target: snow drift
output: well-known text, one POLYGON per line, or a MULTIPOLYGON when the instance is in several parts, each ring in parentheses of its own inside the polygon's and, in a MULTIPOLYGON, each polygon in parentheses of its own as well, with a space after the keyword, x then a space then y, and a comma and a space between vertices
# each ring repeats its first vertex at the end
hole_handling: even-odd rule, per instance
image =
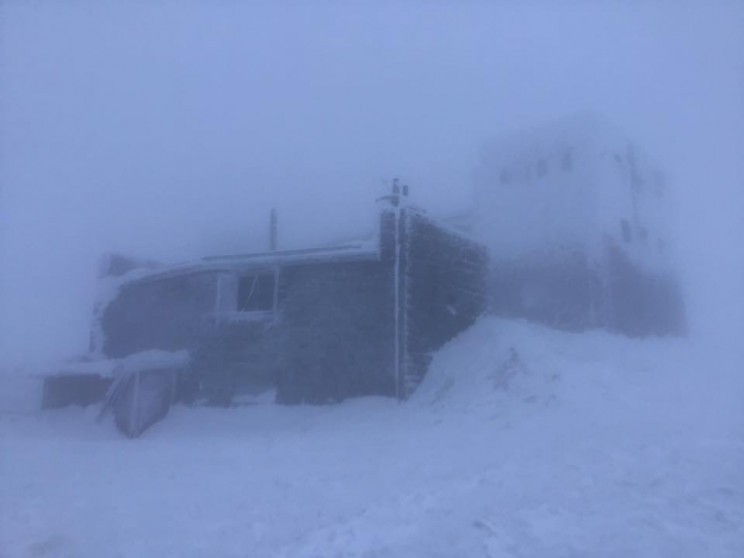
POLYGON ((8 556, 169 556, 402 557, 685 556, 738 557, 744 555, 743 424, 741 376, 729 360, 680 339, 631 340, 602 333, 568 334, 521 323, 486 318, 439 351, 420 390, 405 404, 382 398, 359 399, 328 407, 267 405, 230 409, 176 407, 136 445, 120 438, 113 427, 93 424, 94 411, 64 410, 32 415, 4 414, 0 420, 3 461, 0 549, 8 556))

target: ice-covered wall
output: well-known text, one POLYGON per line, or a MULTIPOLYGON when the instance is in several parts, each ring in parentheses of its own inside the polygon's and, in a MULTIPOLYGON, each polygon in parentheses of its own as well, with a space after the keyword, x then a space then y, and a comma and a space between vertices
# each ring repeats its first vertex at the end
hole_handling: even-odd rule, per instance
POLYGON ((612 239, 637 264, 650 270, 669 270, 671 263, 670 215, 671 207, 665 176, 637 144, 621 137, 602 143, 597 153, 599 168, 597 221, 602 234, 612 239))
POLYGON ((215 326, 215 306, 218 274, 214 272, 199 272, 134 281, 121 287, 115 296, 101 312, 100 323, 103 333, 105 357, 120 358, 142 351, 152 349, 169 350, 194 349, 215 326))
POLYGON ((140 277, 111 292, 108 304, 99 311, 107 357, 121 357, 147 349, 189 350, 192 356, 190 373, 183 383, 185 398, 204 399, 215 404, 230 404, 237 393, 253 394, 276 386, 277 400, 284 403, 324 403, 362 395, 408 396, 425 374, 431 352, 471 324, 485 309, 486 253, 481 245, 423 215, 419 210, 395 204, 381 211, 378 244, 355 250, 327 249, 320 260, 314 251, 294 251, 220 258, 140 277), (274 278, 274 308, 269 311, 241 311, 238 307, 239 277, 270 271, 274 278))
POLYGON ((592 129, 582 122, 571 122, 570 125, 521 134, 507 139, 491 141, 482 150, 480 163, 475 175, 476 233, 497 257, 509 258, 553 251, 585 247, 586 243, 594 238, 596 211, 595 191, 597 168, 591 141, 592 129))
POLYGON ((496 258, 520 258, 581 249, 595 259, 602 257, 605 241, 610 239, 623 248, 638 265, 655 269, 668 264, 669 232, 669 207, 664 176, 640 147, 612 127, 589 115, 580 115, 528 132, 489 142, 482 151, 480 164, 475 174, 476 234, 488 245, 496 258))
POLYGON ((403 394, 410 395, 425 375, 434 351, 474 323, 487 309, 487 293, 486 284, 488 265, 487 252, 482 245, 452 230, 446 229, 420 212, 404 211, 402 278, 401 291, 405 306, 405 329, 403 339, 405 349, 403 394))
POLYGON ((668 191, 663 175, 641 148, 610 126, 584 114, 507 139, 491 142, 483 149, 481 163, 475 175, 476 236, 490 248, 492 310, 499 315, 522 317, 564 328, 602 327, 635 335, 676 332, 684 330, 684 309, 670 254, 668 191))

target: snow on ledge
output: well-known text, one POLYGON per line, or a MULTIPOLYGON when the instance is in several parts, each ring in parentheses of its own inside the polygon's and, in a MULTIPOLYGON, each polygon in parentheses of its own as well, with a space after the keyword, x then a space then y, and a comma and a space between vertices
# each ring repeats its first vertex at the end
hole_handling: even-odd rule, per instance
POLYGON ((130 374, 140 372, 145 370, 162 369, 172 369, 184 367, 189 363, 190 357, 188 350, 171 351, 157 350, 148 350, 142 352, 136 353, 121 360, 119 362, 113 370, 114 374, 130 374))
POLYGON ((113 377, 119 374, 127 374, 152 369, 167 369, 184 367, 189 363, 190 357, 188 350, 169 351, 161 350, 145 350, 120 359, 103 359, 71 361, 63 364, 50 374, 37 374, 41 377, 51 376, 86 374, 104 377, 113 377))

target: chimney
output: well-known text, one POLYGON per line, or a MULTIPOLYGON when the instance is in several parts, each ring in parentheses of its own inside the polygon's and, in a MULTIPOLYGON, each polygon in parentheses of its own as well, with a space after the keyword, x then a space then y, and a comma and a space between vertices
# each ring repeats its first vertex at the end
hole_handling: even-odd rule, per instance
POLYGON ((392 187, 391 203, 395 207, 399 206, 400 192, 399 179, 394 177, 392 187))
POLYGON ((272 208, 270 215, 270 244, 269 248, 272 252, 277 250, 277 212, 275 208, 272 208))

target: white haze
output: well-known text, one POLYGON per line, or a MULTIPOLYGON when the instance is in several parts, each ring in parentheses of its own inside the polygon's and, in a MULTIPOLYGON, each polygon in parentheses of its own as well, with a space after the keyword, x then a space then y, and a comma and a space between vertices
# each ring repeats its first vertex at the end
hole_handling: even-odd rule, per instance
POLYGON ((78 353, 86 348, 98 255, 111 250, 165 260, 264 248, 269 209, 278 206, 283 246, 323 243, 363 232, 371 226, 373 201, 396 175, 408 182, 417 201, 440 215, 468 209, 472 175, 481 141, 579 111, 593 111, 622 128, 668 171, 674 187, 678 245, 695 334, 732 348, 744 335, 744 101, 744 8, 737 2, 632 2, 434 3, 44 2, 5 1, 0 7, 1 86, 0 109, 0 363, 29 366, 78 353))

